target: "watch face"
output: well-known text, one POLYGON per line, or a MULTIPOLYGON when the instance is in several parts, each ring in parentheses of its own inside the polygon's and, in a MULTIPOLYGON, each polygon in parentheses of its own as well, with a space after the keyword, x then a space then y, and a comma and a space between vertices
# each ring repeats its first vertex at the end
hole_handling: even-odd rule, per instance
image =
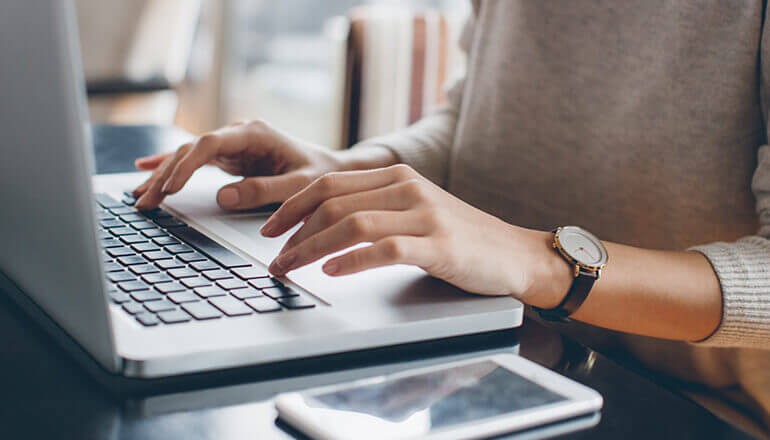
POLYGON ((572 258, 582 264, 591 267, 600 267, 607 263, 607 254, 605 249, 601 242, 592 234, 578 227, 572 226, 567 226, 560 229, 558 235, 558 239, 563 250, 572 258))

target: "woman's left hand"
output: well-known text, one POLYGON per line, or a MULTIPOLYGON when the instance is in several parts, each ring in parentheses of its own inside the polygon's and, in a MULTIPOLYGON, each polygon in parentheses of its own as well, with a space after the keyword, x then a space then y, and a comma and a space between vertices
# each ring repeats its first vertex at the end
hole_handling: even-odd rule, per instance
POLYGON ((324 273, 334 276, 350 274, 376 267, 397 264, 417 265, 431 275, 471 292, 490 295, 513 295, 522 299, 530 292, 542 262, 539 257, 554 254, 550 247, 550 234, 516 227, 463 202, 432 183, 405 164, 380 169, 326 174, 288 200, 274 213, 261 230, 263 236, 272 237, 282 235, 304 219, 304 224, 288 241, 270 267, 272 274, 281 275, 359 243, 373 243, 369 246, 358 247, 327 261, 323 266, 324 273))

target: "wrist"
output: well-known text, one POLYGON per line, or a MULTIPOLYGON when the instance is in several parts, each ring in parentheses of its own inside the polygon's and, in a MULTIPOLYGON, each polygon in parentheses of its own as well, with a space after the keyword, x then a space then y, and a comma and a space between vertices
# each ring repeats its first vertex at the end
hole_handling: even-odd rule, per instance
POLYGON ((520 299, 530 305, 544 309, 550 309, 559 305, 569 290, 574 278, 573 268, 553 249, 553 232, 531 231, 530 237, 531 241, 529 259, 529 286, 520 299))
POLYGON ((378 145, 362 145, 357 147, 333 152, 340 171, 348 171, 365 170, 378 168, 382 168, 400 163, 396 155, 389 148, 378 145))

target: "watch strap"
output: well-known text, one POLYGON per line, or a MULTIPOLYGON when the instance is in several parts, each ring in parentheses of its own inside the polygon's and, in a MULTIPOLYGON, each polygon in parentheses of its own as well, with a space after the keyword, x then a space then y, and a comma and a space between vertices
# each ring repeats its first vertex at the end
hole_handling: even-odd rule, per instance
POLYGON ((537 307, 533 307, 543 319, 550 321, 567 321, 569 316, 579 309, 579 308, 587 298, 595 282, 598 278, 598 273, 580 269, 573 281, 566 295, 559 305, 550 309, 542 309, 537 307))

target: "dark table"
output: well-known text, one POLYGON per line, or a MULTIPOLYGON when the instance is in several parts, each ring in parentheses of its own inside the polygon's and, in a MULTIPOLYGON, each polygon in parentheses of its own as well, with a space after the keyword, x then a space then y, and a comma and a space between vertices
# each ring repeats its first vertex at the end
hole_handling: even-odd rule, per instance
MULTIPOLYGON (((202 376, 184 387, 168 392, 126 396, 110 392, 98 383, 4 296, 0 295, 0 438, 125 439, 261 439, 298 437, 297 433, 277 422, 270 399, 278 392, 354 379, 479 354, 514 352, 596 389, 605 399, 600 423, 595 428, 560 436, 564 438, 638 439, 699 438, 743 439, 748 436, 684 397, 669 391, 646 375, 635 372, 551 328, 528 319, 521 329, 325 357, 261 368, 248 368, 213 376, 202 376)), ((149 152, 153 149, 138 145, 120 146, 120 139, 132 139, 118 130, 106 130, 97 136, 97 163, 111 171, 129 170, 136 151, 149 152), (103 162, 106 157, 114 158, 107 165, 103 162)), ((148 133, 158 128, 134 127, 132 136, 143 130, 148 133)))

